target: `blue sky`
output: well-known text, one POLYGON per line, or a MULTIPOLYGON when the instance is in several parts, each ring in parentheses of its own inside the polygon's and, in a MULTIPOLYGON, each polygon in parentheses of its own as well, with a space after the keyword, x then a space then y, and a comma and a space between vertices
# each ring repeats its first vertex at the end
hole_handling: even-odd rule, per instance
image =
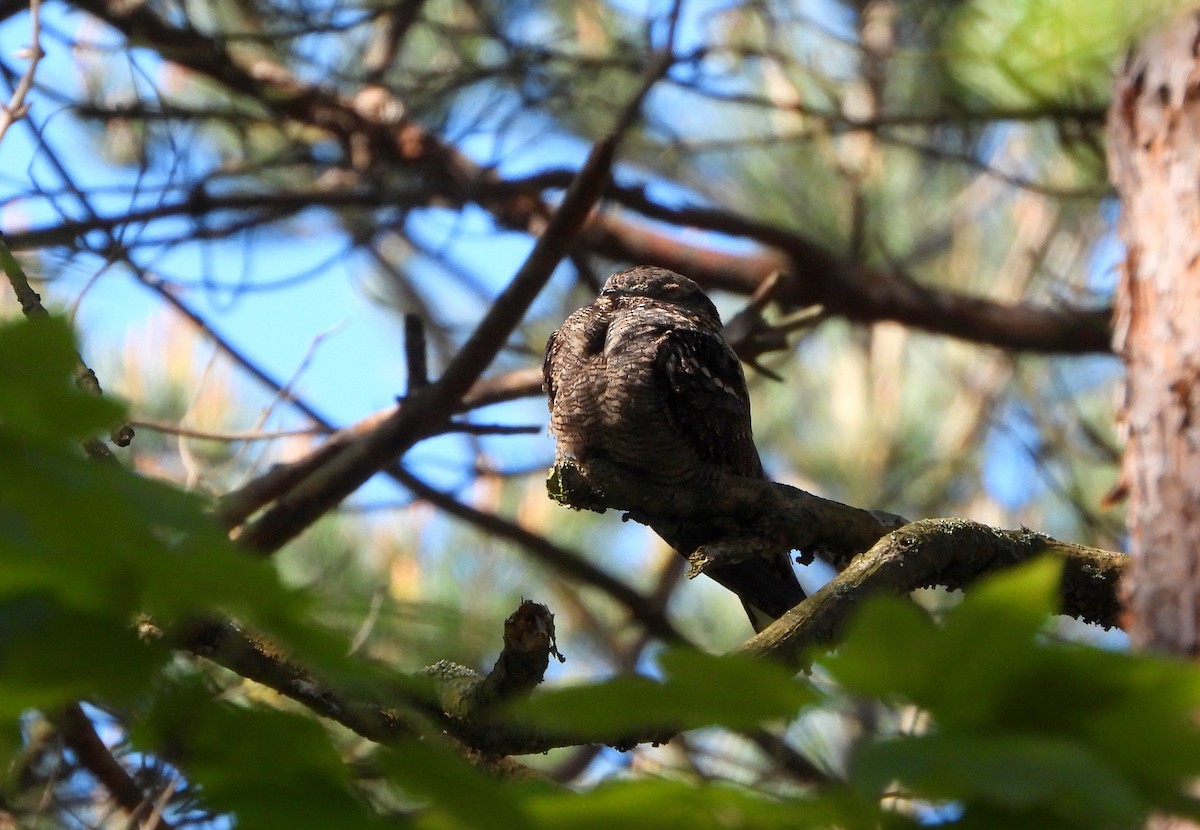
MULTIPOLYGON (((361 255, 344 255, 340 236, 329 232, 325 218, 313 211, 292 221, 293 236, 261 234, 250 251, 241 241, 178 246, 139 259, 152 274, 175 285, 179 297, 209 322, 214 331, 281 383, 292 378, 316 338, 324 334, 297 386, 308 402, 336 424, 349 424, 390 405, 405 388, 402 330, 399 317, 370 299, 371 268, 361 255), (317 275, 289 287, 285 292, 245 290, 242 283, 265 284, 284 279, 326 260, 331 264, 317 275), (205 273, 212 274, 229 289, 200 284, 205 273)), ((69 306, 83 293, 76 320, 89 360, 94 362, 121 345, 129 334, 165 313, 162 300, 120 268, 107 269, 93 286, 88 283, 104 262, 91 255, 62 270, 62 278, 42 291, 49 302, 69 306)), ((20 122, 9 131, 3 145, 4 171, 0 176, 0 226, 10 232, 54 223, 59 206, 75 217, 86 215, 69 197, 55 207, 45 201, 12 198, 28 189, 30 176, 51 190, 61 184, 51 165, 35 156, 28 123, 20 122)), ((33 119, 45 132, 74 179, 85 188, 133 187, 137 172, 97 155, 95 137, 82 134, 71 118, 36 93, 31 97, 33 119)), ((514 236, 486 239, 464 231, 460 219, 432 211, 411 229, 437 249, 455 235, 472 241, 454 251, 469 266, 498 262, 493 289, 509 276, 531 244, 514 236)), ((56 87, 75 83, 75 55, 52 36, 42 37, 47 54, 38 69, 39 79, 56 87)), ((473 324, 487 299, 446 296, 438 316, 463 329, 473 324)), ((98 30, 78 14, 63 15, 63 7, 51 4, 43 10, 46 27, 95 39, 98 30)), ((27 17, 21 14, 0 27, 0 53, 11 55, 28 41, 27 17)), ((117 214, 135 205, 151 206, 153 193, 131 199, 126 195, 98 196, 93 202, 100 215, 117 214)), ((444 441, 416 448, 412 457, 431 459, 430 474, 449 483, 436 462, 447 452, 444 441)), ((142 58, 140 86, 152 85, 164 72, 160 63, 142 58)), ((400 492, 377 482, 365 499, 395 499, 400 492)), ((153 234, 185 228, 183 220, 156 223, 153 234)))

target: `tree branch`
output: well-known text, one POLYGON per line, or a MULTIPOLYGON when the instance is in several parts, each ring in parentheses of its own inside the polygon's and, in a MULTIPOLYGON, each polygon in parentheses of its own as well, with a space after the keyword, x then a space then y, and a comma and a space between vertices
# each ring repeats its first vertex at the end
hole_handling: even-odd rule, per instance
POLYGON ((440 688, 439 700, 445 713, 459 719, 471 719, 483 714, 488 709, 503 701, 526 696, 542 682, 552 654, 562 661, 566 659, 557 651, 553 615, 546 606, 525 600, 505 622, 503 640, 504 646, 491 671, 485 676, 444 661, 431 667, 427 672, 437 681, 440 688))
MULTIPOLYGON (((601 512, 606 509, 627 510, 627 517, 640 523, 683 522, 700 517, 728 530, 729 538, 754 541, 757 551, 750 555, 765 555, 782 550, 818 551, 833 563, 847 562, 857 553, 869 549, 891 526, 869 511, 822 498, 785 484, 735 475, 722 470, 714 470, 712 486, 701 492, 684 488, 664 489, 647 483, 605 460, 593 459, 584 466, 562 461, 553 471, 548 483, 551 498, 567 506, 601 512)), ((707 563, 693 560, 699 573, 707 563)), ((728 559, 737 557, 723 552, 718 555, 728 559)))
POLYGON ((269 644, 251 638, 230 621, 206 621, 195 623, 171 636, 178 646, 242 677, 261 684, 373 742, 388 745, 430 734, 429 723, 451 738, 461 755, 503 777, 533 775, 523 764, 495 756, 543 752, 549 749, 581 743, 567 736, 552 736, 488 720, 487 707, 506 697, 526 693, 538 684, 553 647, 551 616, 544 606, 525 602, 505 624, 505 647, 492 672, 486 677, 464 667, 441 663, 426 671, 434 680, 435 696, 423 697, 404 684, 392 689, 396 701, 384 702, 355 699, 283 656, 269 644))
POLYGON ((279 651, 268 644, 250 637, 230 620, 205 620, 196 622, 171 635, 171 639, 180 647, 242 677, 264 685, 301 704, 316 714, 339 723, 359 735, 380 742, 393 741, 418 734, 419 725, 398 712, 373 704, 366 704, 348 700, 300 666, 283 657, 279 651))
POLYGON ((905 594, 919 588, 941 585, 954 589, 964 588, 985 574, 1047 553, 1065 558, 1062 586, 1062 613, 1107 627, 1119 626, 1120 605, 1117 593, 1118 581, 1129 564, 1126 554, 1065 543, 1026 529, 1006 531, 959 519, 928 519, 912 523, 885 536, 868 551, 854 558, 835 579, 766 629, 735 649, 736 653, 759 656, 801 667, 815 649, 834 645, 852 612, 868 597, 882 593, 905 594))
POLYGON ((161 811, 153 810, 152 803, 135 780, 114 756, 97 733, 91 720, 77 702, 64 707, 55 721, 65 743, 71 748, 82 767, 88 770, 113 797, 131 823, 144 830, 171 830, 172 825, 161 816, 161 811))

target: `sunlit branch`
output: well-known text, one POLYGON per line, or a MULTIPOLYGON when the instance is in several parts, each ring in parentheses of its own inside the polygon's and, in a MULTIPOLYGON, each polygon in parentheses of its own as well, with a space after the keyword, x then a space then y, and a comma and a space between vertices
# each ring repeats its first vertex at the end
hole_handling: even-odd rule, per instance
POLYGON ((763 631, 740 646, 735 651, 802 666, 816 650, 834 645, 851 614, 869 597, 881 594, 902 595, 920 588, 939 585, 961 590, 985 574, 1043 555, 1056 555, 1064 560, 1061 600, 1063 613, 1107 627, 1119 625, 1120 605, 1116 588, 1128 565, 1128 557, 1121 553, 1061 542, 1027 529, 1006 531, 959 519, 927 519, 911 523, 880 538, 872 548, 851 560, 834 580, 763 631))
POLYGON ((191 438, 228 442, 275 440, 281 438, 311 436, 323 432, 321 428, 315 426, 306 428, 283 430, 259 430, 229 431, 201 429, 157 420, 131 419, 129 423, 133 426, 157 432, 191 438))
POLYGON ((26 111, 25 99, 32 88, 38 65, 44 54, 40 44, 41 24, 40 12, 41 0, 29 0, 30 26, 30 43, 27 49, 28 66, 13 91, 7 105, 0 107, 0 141, 2 141, 10 126, 24 115, 26 111))

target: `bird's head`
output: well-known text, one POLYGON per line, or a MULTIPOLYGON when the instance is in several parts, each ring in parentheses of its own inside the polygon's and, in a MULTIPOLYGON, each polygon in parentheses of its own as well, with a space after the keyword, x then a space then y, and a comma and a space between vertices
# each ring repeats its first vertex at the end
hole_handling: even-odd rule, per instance
POLYGON ((614 274, 607 279, 601 291, 601 297, 609 300, 619 307, 635 304, 644 299, 662 303, 672 304, 699 314, 716 318, 719 326, 719 316, 714 305, 700 287, 691 279, 664 268, 649 266, 640 266, 614 274))

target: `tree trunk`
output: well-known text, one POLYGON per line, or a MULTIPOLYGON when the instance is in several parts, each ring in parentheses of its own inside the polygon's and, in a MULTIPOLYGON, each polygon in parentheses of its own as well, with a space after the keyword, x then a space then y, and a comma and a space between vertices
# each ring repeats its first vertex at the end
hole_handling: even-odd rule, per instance
MULTIPOLYGON (((1190 16, 1172 28, 1144 39, 1118 78, 1108 121, 1109 170, 1122 202, 1121 233, 1128 251, 1117 294, 1114 344, 1126 367, 1122 422, 1127 438, 1122 477, 1130 493, 1128 522, 1132 563, 1124 588, 1125 626, 1136 647, 1194 657, 1200 653, 1200 228, 1200 16, 1190 16)), ((1179 830, 1198 826, 1178 817, 1156 816, 1146 826, 1152 830, 1179 830)))
POLYGON ((1200 58, 1200 16, 1190 16, 1141 43, 1118 78, 1109 118, 1109 170, 1122 202, 1121 232, 1128 252, 1116 299, 1115 346, 1127 369, 1122 423, 1127 439, 1122 477, 1128 489, 1131 568, 1124 590, 1126 626, 1136 647, 1191 656, 1200 655, 1200 58))

